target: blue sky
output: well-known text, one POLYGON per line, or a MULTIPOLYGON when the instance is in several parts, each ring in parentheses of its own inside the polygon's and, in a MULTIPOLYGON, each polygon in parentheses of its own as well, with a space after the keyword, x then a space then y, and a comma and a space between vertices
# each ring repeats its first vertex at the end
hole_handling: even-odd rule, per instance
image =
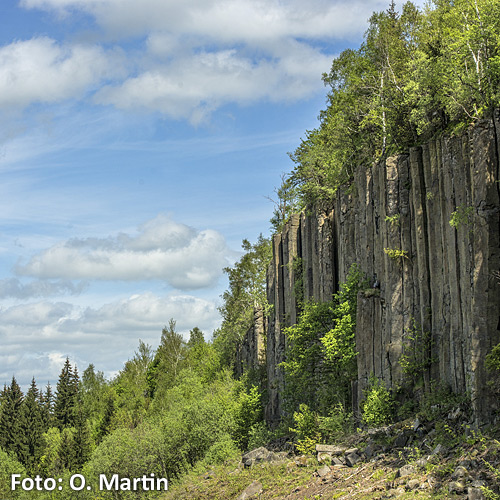
POLYGON ((320 78, 341 49, 358 46, 372 11, 386 9, 388 2, 373 0, 78 0, 3 0, 0 6, 0 338, 0 383, 9 383, 13 374, 24 387, 34 375, 39 384, 55 383, 66 355, 83 371, 90 362, 111 377, 134 352, 140 339, 156 347, 163 327, 173 317, 183 335, 196 325, 209 337, 220 322, 217 308, 227 283, 221 269, 239 259, 241 239, 255 241, 260 232, 268 236, 273 204, 266 198, 280 182, 280 175, 293 167, 286 153, 295 150, 306 130, 315 127, 327 93, 320 78))

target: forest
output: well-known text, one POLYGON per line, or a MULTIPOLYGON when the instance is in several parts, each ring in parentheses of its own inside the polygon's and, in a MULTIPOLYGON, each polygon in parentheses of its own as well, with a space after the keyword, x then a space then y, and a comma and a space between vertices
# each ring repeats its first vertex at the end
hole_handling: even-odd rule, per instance
MULTIPOLYGON (((272 255, 271 240, 262 236, 254 243, 243 240, 244 255, 234 266, 224 269, 230 285, 222 297, 220 329, 205 333, 194 325, 187 340, 176 329, 176 319, 166 319, 157 350, 139 340, 136 353, 110 381, 92 363, 81 372, 67 358, 55 387, 39 387, 34 379, 24 395, 14 376, 0 393, 0 497, 12 499, 108 499, 157 498, 162 492, 140 489, 136 491, 98 491, 99 474, 138 477, 156 475, 174 484, 190 471, 203 469, 239 456, 243 452, 273 442, 291 441, 298 453, 312 453, 317 442, 332 442, 362 426, 380 426, 418 414, 420 419, 438 419, 458 405, 468 409, 467 394, 454 394, 437 385, 418 402, 403 404, 377 380, 373 380, 362 405, 361 421, 352 414, 351 382, 356 376, 355 322, 357 292, 370 286, 355 262, 329 302, 304 301, 298 284, 295 294, 301 310, 296 324, 285 329, 286 343, 284 413, 278 426, 270 427, 263 416, 267 400, 265 366, 236 375, 237 349, 253 322, 255 308, 269 314, 266 290, 266 271, 272 255), (63 490, 38 491, 11 490, 11 474, 22 477, 62 478, 63 490), (71 476, 81 473, 90 489, 75 491, 68 486, 71 476)), ((314 206, 329 206, 338 188, 349 189, 355 170, 444 134, 458 134, 500 108, 500 3, 496 0, 435 0, 424 10, 407 1, 400 13, 392 2, 387 10, 373 14, 360 48, 344 50, 332 63, 330 73, 322 75, 327 91, 326 109, 320 111, 318 128, 308 132, 290 157, 294 165, 275 190, 272 231, 279 232, 292 214, 314 206)), ((401 357, 402 370, 417 384, 427 361, 415 352, 401 357)), ((491 378, 491 390, 500 395, 500 343, 485 359, 491 378)), ((413 334, 423 346, 428 340, 416 324, 413 334)))

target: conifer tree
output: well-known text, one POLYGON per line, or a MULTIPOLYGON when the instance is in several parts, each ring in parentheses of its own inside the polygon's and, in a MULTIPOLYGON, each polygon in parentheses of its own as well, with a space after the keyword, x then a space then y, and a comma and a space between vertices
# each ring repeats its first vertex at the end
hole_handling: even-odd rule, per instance
POLYGON ((21 410, 23 399, 23 394, 14 376, 9 387, 4 387, 2 394, 2 403, 0 417, 0 446, 4 451, 14 453, 21 461, 25 454, 26 443, 25 438, 25 424, 21 410))
POLYGON ((74 414, 79 386, 78 375, 73 369, 67 357, 58 381, 54 409, 54 415, 55 423, 59 429, 72 426, 74 422, 74 414))
POLYGON ((83 406, 80 401, 75 410, 73 442, 73 446, 76 453, 74 459, 72 471, 80 471, 85 463, 90 458, 91 450, 91 440, 89 428, 89 425, 85 416, 83 406))
POLYGON ((25 446, 23 449, 23 456, 18 458, 23 462, 30 471, 35 471, 43 449, 43 435, 44 429, 42 400, 40 398, 40 393, 36 385, 34 377, 22 405, 21 412, 21 418, 25 427, 24 430, 25 446))
POLYGON ((114 399, 112 393, 109 393, 106 403, 106 407, 97 431, 97 441, 100 442, 112 429, 112 424, 113 420, 116 410, 114 399))
POLYGON ((49 382, 43 395, 40 391, 40 401, 42 412, 42 423, 43 431, 45 432, 54 425, 54 415, 53 417, 54 409, 54 395, 51 387, 49 382))

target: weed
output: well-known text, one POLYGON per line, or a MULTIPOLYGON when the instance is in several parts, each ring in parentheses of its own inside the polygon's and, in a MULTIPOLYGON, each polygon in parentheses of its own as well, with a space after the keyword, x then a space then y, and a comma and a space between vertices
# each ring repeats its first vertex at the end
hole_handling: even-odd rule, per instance
POLYGON ((399 249, 384 248, 384 252, 387 254, 390 259, 397 261, 397 260, 406 258, 407 259, 409 258, 408 253, 407 251, 399 249))
POLYGON ((451 217, 449 222, 450 226, 456 229, 464 225, 470 225, 473 220, 473 215, 474 207, 470 206, 460 205, 453 213, 452 211, 451 217))
POLYGON ((394 405, 394 400, 391 393, 381 381, 374 377, 372 377, 369 382, 369 386, 365 392, 365 399, 362 403, 362 417, 364 422, 370 426, 375 426, 387 424, 392 420, 394 405))
POLYGON ((431 351, 433 343, 431 332, 424 331, 419 323, 413 318, 411 318, 412 326, 405 331, 403 336, 404 348, 404 352, 400 358, 399 363, 405 376, 409 378, 412 383, 416 385, 435 360, 431 356, 431 351))
POLYGON ((387 216, 385 217, 385 221, 390 223, 391 227, 399 226, 400 222, 400 215, 399 213, 392 216, 387 216))

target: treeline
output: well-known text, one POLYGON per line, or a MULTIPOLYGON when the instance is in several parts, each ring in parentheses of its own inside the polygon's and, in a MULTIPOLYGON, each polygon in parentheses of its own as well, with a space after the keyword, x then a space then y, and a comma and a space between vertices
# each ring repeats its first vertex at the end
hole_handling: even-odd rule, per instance
POLYGON ((35 498, 40 499, 155 498, 160 492, 150 491, 122 492, 98 491, 99 474, 118 475, 131 478, 154 475, 173 481, 199 463, 212 464, 225 460, 259 441, 258 434, 262 426, 261 394, 245 380, 235 380, 219 349, 211 342, 207 342, 199 328, 192 328, 188 342, 176 330, 176 323, 172 319, 163 330, 159 347, 154 351, 141 341, 137 351, 115 378, 109 381, 91 365, 79 376, 76 368, 66 359, 54 393, 49 385, 43 392, 38 389, 34 380, 24 396, 15 379, 3 390, 0 402, 0 497, 14 499, 35 498), (26 492, 19 488, 11 492, 11 474, 19 474, 23 477, 62 478, 63 490, 26 492), (76 473, 82 474, 93 490, 73 491, 69 490, 69 478, 76 473))
POLYGON ((443 132, 452 133, 488 115, 500 105, 500 3, 496 0, 434 0, 422 11, 408 1, 399 13, 393 2, 386 11, 372 14, 361 48, 344 50, 333 62, 330 72, 322 77, 328 89, 326 109, 320 112, 318 128, 307 132, 299 147, 290 155, 295 165, 291 173, 283 177, 278 193, 279 198, 272 223, 278 231, 291 212, 312 203, 329 203, 340 185, 348 184, 357 168, 375 163, 388 155, 402 152, 443 132))

